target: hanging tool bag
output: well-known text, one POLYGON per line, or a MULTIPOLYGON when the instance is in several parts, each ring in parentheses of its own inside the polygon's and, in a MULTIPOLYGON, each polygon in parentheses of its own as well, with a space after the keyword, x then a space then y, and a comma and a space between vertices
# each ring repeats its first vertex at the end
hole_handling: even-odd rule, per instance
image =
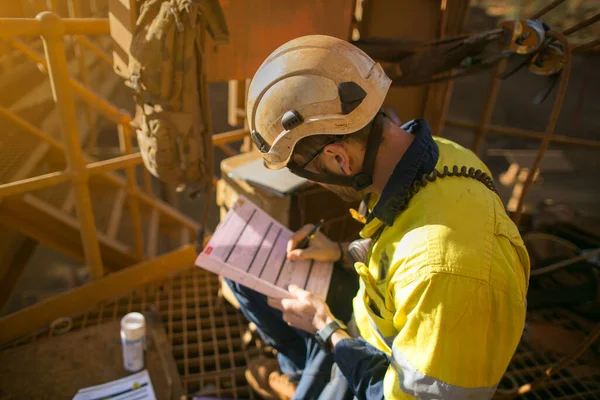
POLYGON ((205 32, 209 32, 217 42, 226 42, 228 38, 227 28, 223 14, 217 0, 147 0, 141 5, 130 48, 129 77, 127 84, 133 89, 137 106, 134 122, 139 146, 145 166, 153 175, 165 182, 195 189, 210 188, 213 177, 213 157, 212 134, 206 76, 205 32))

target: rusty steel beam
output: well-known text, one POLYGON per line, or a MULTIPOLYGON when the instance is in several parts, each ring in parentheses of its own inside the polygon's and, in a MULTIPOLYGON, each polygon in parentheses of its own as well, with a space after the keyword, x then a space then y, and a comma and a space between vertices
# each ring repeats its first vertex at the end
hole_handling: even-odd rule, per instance
POLYGON ((563 34, 566 36, 576 32, 596 22, 600 21, 600 12, 592 17, 577 24, 563 31, 563 34))
POLYGON ((600 46, 600 38, 599 38, 586 43, 584 43, 573 48, 572 53, 575 54, 589 50, 591 50, 597 46, 600 46))
MULTIPOLYGON (((489 125, 488 130, 489 132, 502 135, 523 137, 542 140, 545 136, 544 133, 525 129, 501 126, 497 125, 489 125)), ((564 135, 554 135, 549 139, 552 142, 591 148, 596 148, 600 149, 600 140, 575 138, 564 135)), ((448 126, 472 130, 477 128, 477 124, 469 121, 459 120, 446 120, 444 124, 448 126)))
POLYGON ((588 250, 584 253, 578 256, 565 260, 549 265, 543 267, 537 268, 531 271, 530 276, 537 276, 541 275, 561 269, 580 262, 588 260, 597 255, 600 254, 600 248, 596 248, 598 249, 588 250))
POLYGON ((556 0, 551 3, 534 14, 528 19, 537 19, 558 6, 564 2, 566 0, 556 0))
POLYGON ((472 148, 473 152, 478 155, 486 135, 489 128, 489 123, 491 119, 499 90, 501 82, 500 77, 506 66, 507 60, 503 60, 497 64, 490 82, 490 86, 488 90, 488 94, 485 101, 484 106, 476 132, 472 148))
POLYGON ((557 96, 554 103, 546 129, 544 138, 541 143, 535 159, 530 169, 526 180, 523 186, 522 192, 515 212, 513 216, 514 223, 518 225, 521 216, 525 198, 533 182, 533 178, 541 163, 544 153, 548 146, 556 125, 566 95, 570 74, 572 57, 570 51, 571 51, 566 37, 560 32, 552 31, 548 31, 546 35, 557 40, 563 45, 565 56, 562 72, 560 76, 560 81, 557 96))
MULTIPOLYGON (((428 121, 433 134, 442 136, 443 132, 443 122, 447 117, 451 97, 454 85, 454 81, 450 80, 444 82, 434 83, 429 86, 424 112, 424 118, 428 121)), ((452 36, 462 33, 463 28, 466 17, 469 1, 464 0, 449 2, 442 0, 440 12, 440 25, 438 34, 440 41, 444 41, 449 35, 452 36)))

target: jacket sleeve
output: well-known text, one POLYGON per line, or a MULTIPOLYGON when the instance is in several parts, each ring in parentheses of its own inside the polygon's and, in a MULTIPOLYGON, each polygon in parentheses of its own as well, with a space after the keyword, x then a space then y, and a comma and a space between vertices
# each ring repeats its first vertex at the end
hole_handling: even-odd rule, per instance
POLYGON ((457 398, 484 399, 491 398, 516 348, 522 332, 526 310, 522 301, 494 288, 489 284, 472 278, 445 273, 434 273, 407 284, 396 284, 392 293, 395 309, 392 323, 397 333, 394 337, 379 337, 385 342, 391 344, 389 356, 360 339, 345 340, 338 343, 334 351, 335 361, 359 399, 457 398))
POLYGON ((345 377, 355 396, 359 399, 378 400, 384 398, 383 380, 390 363, 389 357, 383 352, 371 345, 361 338, 353 338, 340 341, 336 345, 333 352, 335 361, 338 367, 345 377))

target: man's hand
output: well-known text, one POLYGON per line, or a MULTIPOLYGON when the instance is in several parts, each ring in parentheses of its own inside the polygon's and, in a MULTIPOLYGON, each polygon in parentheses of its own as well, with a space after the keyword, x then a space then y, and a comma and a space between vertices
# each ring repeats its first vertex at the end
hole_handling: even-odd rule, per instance
POLYGON ((314 225, 308 224, 295 233, 287 243, 287 257, 291 260, 313 260, 325 262, 335 262, 341 258, 340 249, 337 243, 326 237, 323 233, 319 232, 316 234, 310 242, 308 248, 304 249, 296 249, 296 247, 310 232, 314 225))
POLYGON ((292 297, 284 299, 278 299, 268 298, 268 304, 272 307, 279 309, 283 312, 283 318, 289 325, 313 334, 322 328, 335 319, 324 300, 302 289, 295 285, 290 285, 288 289, 292 297))

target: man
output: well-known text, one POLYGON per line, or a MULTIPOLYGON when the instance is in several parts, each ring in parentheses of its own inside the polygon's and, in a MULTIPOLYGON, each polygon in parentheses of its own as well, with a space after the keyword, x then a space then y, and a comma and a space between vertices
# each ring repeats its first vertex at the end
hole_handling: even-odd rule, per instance
POLYGON ((245 316, 256 324, 264 340, 278 351, 279 373, 275 362, 263 359, 250 366, 247 378, 263 397, 309 399, 318 398, 399 399, 412 398, 491 399, 520 339, 526 314, 525 300, 529 275, 529 259, 518 230, 506 214, 486 167, 473 153, 448 140, 432 137, 425 120, 414 120, 400 127, 391 121, 381 108, 391 82, 380 66, 360 50, 345 41, 325 36, 307 36, 288 42, 271 54, 255 74, 248 94, 248 119, 253 139, 270 169, 284 168, 323 185, 345 200, 354 201, 366 198, 369 212, 360 235, 371 241, 361 243, 368 248, 368 256, 353 265, 338 245, 319 233, 306 250, 294 249, 311 227, 302 228, 288 244, 288 258, 341 262, 354 269, 361 282, 357 293, 334 278, 327 301, 295 287, 290 287, 291 297, 277 302, 229 281, 245 316), (352 337, 338 314, 345 312, 338 304, 353 297, 353 318, 360 337, 352 337))

